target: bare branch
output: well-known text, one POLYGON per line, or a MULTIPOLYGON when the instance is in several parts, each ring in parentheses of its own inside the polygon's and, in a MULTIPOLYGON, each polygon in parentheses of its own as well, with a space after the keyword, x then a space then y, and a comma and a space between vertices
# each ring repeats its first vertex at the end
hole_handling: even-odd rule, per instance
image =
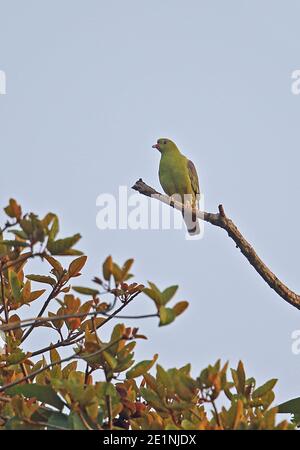
MULTIPOLYGON (((5 324, 0 326, 0 330, 5 332, 34 326, 35 327, 44 325, 45 323, 59 321, 67 319, 91 317, 97 317, 98 315, 102 315, 106 317, 109 317, 113 314, 109 314, 103 311, 91 311, 93 312, 75 313, 46 317, 39 317, 26 319, 15 322, 11 324, 5 324)), ((159 317, 158 313, 152 313, 154 314, 138 315, 114 315, 113 318, 132 319, 142 319, 146 318, 159 317)), ((58 332, 59 330, 54 329, 58 332)))
MULTIPOLYGON (((274 274, 259 257, 253 248, 243 236, 231 219, 226 216, 223 206, 219 204, 219 213, 215 214, 201 211, 194 209, 191 214, 213 225, 224 229, 249 262, 269 286, 282 298, 287 302, 296 308, 300 310, 300 296, 291 290, 281 281, 274 274)), ((180 211, 191 211, 181 203, 174 201, 169 197, 158 192, 151 187, 144 183, 142 179, 139 179, 132 188, 140 193, 149 197, 154 198, 180 211)))

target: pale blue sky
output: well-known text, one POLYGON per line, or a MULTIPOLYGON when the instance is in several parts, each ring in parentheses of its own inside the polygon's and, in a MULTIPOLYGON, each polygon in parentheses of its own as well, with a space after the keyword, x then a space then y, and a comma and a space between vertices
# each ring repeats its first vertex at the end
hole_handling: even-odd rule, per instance
MULTIPOLYGON (((80 246, 89 256, 84 279, 88 280, 97 273, 104 258, 110 253, 120 264, 128 257, 136 257, 134 272, 138 281, 154 280, 161 288, 177 283, 181 286, 176 300, 188 299, 191 303, 188 311, 169 327, 158 328, 155 320, 140 322, 140 330, 150 338, 138 346, 137 358, 149 358, 157 351, 160 355, 159 362, 166 367, 179 366, 191 361, 194 373, 220 357, 234 365, 242 357, 248 373, 262 382, 268 378, 278 377, 277 396, 280 401, 300 394, 300 357, 291 353, 291 332, 300 328, 300 312, 284 302, 263 282, 222 230, 207 225, 204 239, 196 242, 185 241, 183 231, 100 231, 96 227, 96 197, 104 192, 117 194, 119 185, 131 186, 139 176, 158 189, 159 155, 150 147, 159 136, 167 136, 175 140, 183 152, 193 160, 198 170, 207 210, 214 212, 220 202, 264 260, 292 289, 299 290, 299 134, 300 96, 291 95, 291 72, 300 68, 300 3, 296 1, 188 0, 42 1, 0 1, 0 68, 7 74, 7 96, 0 96, 1 206, 13 195, 27 209, 43 214, 51 209, 61 217, 63 234, 68 235, 80 231, 83 236, 80 246)), ((151 312, 151 302, 142 298, 128 312, 151 312)))

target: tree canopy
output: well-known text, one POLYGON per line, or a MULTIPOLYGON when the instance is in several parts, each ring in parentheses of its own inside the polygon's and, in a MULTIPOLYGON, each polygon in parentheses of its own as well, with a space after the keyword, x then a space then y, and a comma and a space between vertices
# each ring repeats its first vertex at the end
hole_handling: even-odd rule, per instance
MULTIPOLYGON (((90 286, 81 286, 79 279, 88 257, 75 247, 80 239, 80 234, 62 238, 59 234, 59 218, 52 212, 41 218, 33 213, 23 213, 21 206, 12 198, 5 210, 7 219, 0 231, 0 332, 2 341, 0 359, 0 429, 85 429, 90 430, 119 429, 152 430, 253 429, 293 429, 294 423, 277 420, 278 409, 274 404, 274 389, 277 379, 271 379, 258 387, 255 378, 246 376, 243 363, 239 362, 237 367, 229 369, 228 362, 215 361, 194 377, 190 364, 177 368, 164 368, 157 362, 158 356, 154 349, 148 360, 134 361, 134 350, 139 340, 147 338, 138 328, 139 316, 134 317, 134 327, 129 327, 123 323, 127 319, 122 310, 137 301, 152 302, 154 312, 147 317, 157 317, 157 326, 176 326, 176 320, 188 307, 188 301, 175 301, 178 285, 161 289, 150 281, 146 286, 132 275, 133 258, 119 265, 110 255, 104 260, 101 273, 96 272, 90 286), (40 259, 40 273, 29 273, 27 269, 31 259, 40 259), (40 348, 29 348, 28 337, 33 334, 40 348), (44 328, 51 329, 48 342, 39 336, 44 328), (109 331, 110 338, 105 340, 102 335, 103 328, 109 331), (64 256, 72 257, 71 264, 64 264, 64 256), (28 309, 35 311, 28 320, 28 309)), ((289 404, 279 412, 294 412, 289 404)))

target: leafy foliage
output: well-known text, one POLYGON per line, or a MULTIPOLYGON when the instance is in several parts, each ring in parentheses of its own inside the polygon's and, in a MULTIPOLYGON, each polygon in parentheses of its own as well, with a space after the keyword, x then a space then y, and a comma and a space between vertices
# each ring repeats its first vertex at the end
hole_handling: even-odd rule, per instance
MULTIPOLYGON (((133 258, 119 266, 110 255, 104 261, 101 273, 94 277, 92 286, 73 285, 73 279, 79 278, 88 258, 74 247, 80 239, 80 234, 64 238, 59 237, 59 218, 51 212, 41 219, 33 213, 23 215, 21 206, 12 198, 4 210, 9 218, 0 231, 0 333, 5 342, 0 352, 0 428, 5 429, 173 429, 177 430, 222 429, 284 429, 294 427, 286 421, 278 423, 276 419, 277 408, 271 406, 274 399, 273 388, 277 380, 271 380, 257 388, 254 378, 247 378, 242 362, 229 372, 227 363, 222 367, 220 360, 204 369, 197 378, 192 376, 190 365, 167 370, 157 363, 158 354, 147 360, 135 362, 134 351, 137 341, 146 338, 136 327, 128 327, 122 323, 112 324, 122 310, 139 296, 141 301, 152 302, 154 313, 147 316, 157 319, 159 326, 167 326, 188 308, 188 301, 181 301, 169 306, 179 288, 175 285, 161 290, 151 281, 148 286, 132 281, 133 258), (34 349, 27 347, 27 337, 34 333, 38 344, 40 328, 51 328, 51 336, 56 335, 58 340, 45 347, 34 349), (29 260, 39 257, 46 268, 46 274, 33 274, 26 271, 29 260), (38 307, 39 313, 32 319, 22 319, 24 308, 38 307), (66 267, 56 256, 74 256, 73 260, 66 267), (110 331, 109 338, 103 339, 102 327, 110 331)), ((295 409, 293 404, 280 407, 283 412, 298 412, 298 402, 295 409)))

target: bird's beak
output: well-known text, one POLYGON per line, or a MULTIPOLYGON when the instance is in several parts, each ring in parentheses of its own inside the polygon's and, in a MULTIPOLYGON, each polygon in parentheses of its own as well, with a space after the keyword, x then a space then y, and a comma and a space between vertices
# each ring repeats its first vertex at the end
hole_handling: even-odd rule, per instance
POLYGON ((151 147, 153 148, 157 148, 155 149, 160 150, 160 147, 158 143, 156 144, 155 144, 151 147))

